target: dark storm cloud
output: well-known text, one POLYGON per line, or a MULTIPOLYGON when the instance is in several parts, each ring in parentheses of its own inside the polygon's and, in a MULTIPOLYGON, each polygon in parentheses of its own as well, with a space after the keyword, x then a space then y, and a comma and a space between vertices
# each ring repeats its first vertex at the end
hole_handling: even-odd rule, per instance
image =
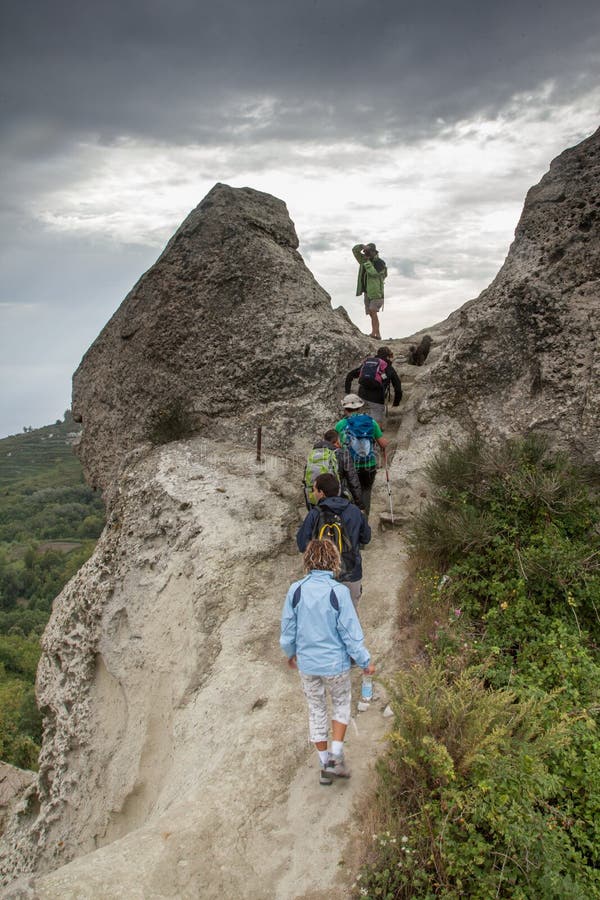
POLYGON ((388 256, 385 261, 386 262, 389 274, 395 272, 408 279, 414 279, 418 277, 418 269, 421 263, 415 260, 407 258, 398 259, 398 258, 388 256))
POLYGON ((487 3, 477 2, 426 2, 343 0, 223 2, 104 0, 100 3, 65 0, 49 3, 14 0, 5 13, 0 38, 5 129, 43 126, 42 146, 26 145, 29 154, 42 153, 71 134, 93 134, 109 142, 127 133, 171 141, 248 141, 261 137, 314 137, 354 136, 378 143, 401 133, 404 139, 428 129, 438 116, 450 122, 482 109, 492 112, 517 90, 532 89, 544 80, 558 78, 564 92, 579 78, 592 76, 598 67, 597 40, 600 12, 595 0, 487 3), (250 113, 253 101, 271 97, 272 106, 250 113))

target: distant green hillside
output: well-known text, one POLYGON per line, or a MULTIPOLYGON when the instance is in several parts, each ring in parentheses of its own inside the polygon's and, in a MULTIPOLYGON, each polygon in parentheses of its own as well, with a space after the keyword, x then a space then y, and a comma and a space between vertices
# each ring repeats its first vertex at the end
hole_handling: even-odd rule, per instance
POLYGON ((81 467, 72 450, 72 445, 80 433, 80 426, 75 423, 67 410, 64 421, 58 421, 54 424, 15 435, 0 439, 0 489, 7 488, 12 489, 25 479, 40 478, 46 485, 61 483, 64 476, 82 482, 81 467))
POLYGON ((85 484, 81 466, 73 451, 73 444, 80 432, 69 414, 65 414, 65 421, 0 440, 0 543, 25 543, 49 540, 59 541, 97 538, 103 526, 103 509, 101 498, 85 484))
POLYGON ((33 684, 40 651, 39 637, 49 617, 53 600, 91 553, 104 524, 104 512, 101 497, 85 484, 81 466, 72 448, 80 430, 67 412, 64 421, 0 440, 0 758, 22 767, 35 767, 41 736, 41 720, 35 705, 33 684))

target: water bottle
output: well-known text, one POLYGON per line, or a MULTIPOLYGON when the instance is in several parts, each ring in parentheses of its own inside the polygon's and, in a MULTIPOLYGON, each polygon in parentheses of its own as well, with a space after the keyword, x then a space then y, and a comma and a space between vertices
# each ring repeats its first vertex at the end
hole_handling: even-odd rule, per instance
POLYGON ((371 676, 367 675, 363 675, 362 679, 361 692, 361 700, 364 702, 370 702, 373 697, 373 680, 371 676))

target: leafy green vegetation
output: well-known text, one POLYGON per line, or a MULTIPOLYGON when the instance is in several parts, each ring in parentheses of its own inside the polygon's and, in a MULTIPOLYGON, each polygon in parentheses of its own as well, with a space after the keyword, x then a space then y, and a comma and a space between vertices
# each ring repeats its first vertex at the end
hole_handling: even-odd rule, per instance
POLYGON ((589 473, 579 471, 563 456, 550 454, 541 440, 531 439, 493 449, 474 442, 463 448, 447 448, 429 468, 436 498, 415 520, 413 535, 414 592, 413 607, 428 654, 428 663, 397 674, 389 683, 394 722, 385 756, 379 762, 372 844, 356 884, 357 896, 372 898, 449 897, 600 898, 600 502, 589 473))
POLYGON ((90 555, 104 524, 104 513, 101 498, 85 485, 81 467, 71 447, 77 436, 77 427, 67 411, 64 421, 0 440, 0 758, 17 766, 35 769, 41 736, 41 719, 35 703, 34 686, 36 668, 40 653, 39 638, 48 620, 54 598, 90 555))

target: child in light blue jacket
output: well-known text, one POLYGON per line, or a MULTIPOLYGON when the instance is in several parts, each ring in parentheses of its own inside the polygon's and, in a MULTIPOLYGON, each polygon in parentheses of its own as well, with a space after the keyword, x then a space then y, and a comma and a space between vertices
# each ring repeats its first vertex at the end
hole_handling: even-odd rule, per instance
POLYGON ((311 540, 303 556, 306 577, 293 583, 288 590, 282 614, 280 645, 288 658, 288 665, 299 670, 302 686, 308 702, 310 739, 315 744, 320 760, 320 785, 330 785, 334 777, 351 777, 344 759, 343 746, 346 729, 350 720, 351 698, 350 668, 352 659, 367 674, 372 674, 375 670, 364 644, 364 636, 347 587, 335 580, 341 565, 339 551, 330 541, 311 540), (331 695, 332 709, 332 735, 331 752, 328 751, 328 735, 327 692, 331 695))

